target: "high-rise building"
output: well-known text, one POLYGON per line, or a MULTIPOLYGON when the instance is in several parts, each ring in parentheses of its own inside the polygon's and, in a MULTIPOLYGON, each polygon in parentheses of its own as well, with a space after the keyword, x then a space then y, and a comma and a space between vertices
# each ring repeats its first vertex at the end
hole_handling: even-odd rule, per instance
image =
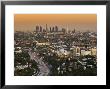
POLYGON ((36 26, 36 33, 39 32, 39 26, 36 26))
POLYGON ((58 26, 55 26, 55 32, 58 32, 58 26))
POLYGON ((71 32, 74 33, 75 33, 75 29, 71 32))
POLYGON ((50 26, 50 32, 52 32, 52 28, 50 26))
POLYGON ((40 32, 44 31, 43 30, 41 25, 40 28, 40 32))
POLYGON ((74 34, 76 32, 75 28, 74 30, 74 34))
POLYGON ((67 25, 66 32, 67 34, 69 30, 67 25))
POLYGON ((54 32, 54 27, 52 27, 52 32, 54 32))
POLYGON ((64 28, 62 28, 62 32, 65 33, 66 31, 66 29, 64 28))
POLYGON ((48 31, 48 27, 46 23, 46 31, 48 31))
POLYGON ((42 32, 45 32, 45 29, 43 27, 42 32))

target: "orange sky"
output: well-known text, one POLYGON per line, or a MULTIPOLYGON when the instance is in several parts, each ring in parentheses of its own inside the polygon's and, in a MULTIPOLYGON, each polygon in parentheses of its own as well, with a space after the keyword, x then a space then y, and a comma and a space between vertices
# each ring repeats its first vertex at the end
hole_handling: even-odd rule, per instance
POLYGON ((76 28, 76 30, 85 31, 87 30, 96 31, 97 27, 97 15, 95 14, 16 14, 15 13, 14 20, 15 31, 23 30, 21 31, 28 31, 35 30, 35 26, 38 25, 40 25, 44 27, 46 23, 49 26, 59 25, 57 26, 61 27, 65 27, 65 29, 68 25, 68 28, 72 30, 72 29, 76 28))

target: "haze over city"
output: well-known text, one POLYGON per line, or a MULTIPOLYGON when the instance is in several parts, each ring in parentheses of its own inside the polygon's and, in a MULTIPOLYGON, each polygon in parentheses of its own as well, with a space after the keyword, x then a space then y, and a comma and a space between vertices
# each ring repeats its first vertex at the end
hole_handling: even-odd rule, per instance
POLYGON ((72 30, 76 29, 76 31, 91 31, 96 32, 97 30, 97 15, 95 14, 15 14, 14 19, 14 25, 15 31, 34 31, 36 29, 36 25, 40 25, 44 28, 45 28, 47 23, 48 27, 57 25, 59 28, 59 29, 63 27, 64 28, 69 28, 67 29, 72 30))
POLYGON ((97 28, 96 30, 97 22, 97 16, 94 14, 33 14, 27 15, 15 15, 15 20, 14 45, 14 75, 17 76, 96 76, 97 74, 97 28))

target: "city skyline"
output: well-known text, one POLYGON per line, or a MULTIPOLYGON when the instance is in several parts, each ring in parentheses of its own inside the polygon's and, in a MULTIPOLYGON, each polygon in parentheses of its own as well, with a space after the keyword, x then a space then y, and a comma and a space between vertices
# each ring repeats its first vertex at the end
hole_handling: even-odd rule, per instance
POLYGON ((15 31, 34 31, 36 29, 36 25, 42 26, 43 28, 47 27, 45 26, 47 23, 48 27, 48 28, 54 26, 58 26, 59 29, 64 28, 71 30, 77 29, 75 30, 78 31, 92 31, 96 32, 97 30, 96 31, 97 27, 97 18, 96 14, 15 14, 14 19, 14 27, 15 31))
POLYGON ((14 45, 14 76, 97 76, 97 34, 96 29, 97 23, 97 19, 95 14, 88 14, 90 15, 84 14, 86 15, 78 14, 34 14, 36 15, 31 14, 33 15, 15 15, 15 20, 14 45))

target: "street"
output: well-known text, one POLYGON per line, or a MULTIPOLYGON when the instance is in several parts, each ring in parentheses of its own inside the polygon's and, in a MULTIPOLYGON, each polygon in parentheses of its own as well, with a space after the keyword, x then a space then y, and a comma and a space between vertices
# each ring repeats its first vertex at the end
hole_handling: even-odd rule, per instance
POLYGON ((38 56, 36 52, 34 52, 30 49, 28 53, 29 53, 30 57, 31 60, 35 60, 36 62, 37 64, 38 62, 38 67, 40 71, 37 75, 38 76, 47 76, 48 75, 50 71, 46 63, 43 62, 43 58, 38 56))

